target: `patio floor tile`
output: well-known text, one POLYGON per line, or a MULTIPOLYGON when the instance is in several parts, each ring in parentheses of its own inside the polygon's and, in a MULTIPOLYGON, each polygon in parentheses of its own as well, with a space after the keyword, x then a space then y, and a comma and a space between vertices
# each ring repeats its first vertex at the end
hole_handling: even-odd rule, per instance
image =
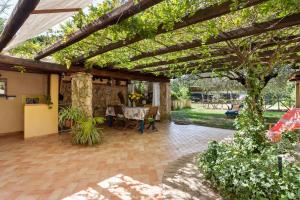
POLYGON ((105 139, 103 144, 95 147, 85 147, 77 146, 70 144, 70 135, 51 135, 32 139, 24 141, 20 136, 8 136, 0 138, 0 200, 12 199, 54 199, 74 199, 77 197, 83 197, 91 199, 162 199, 160 185, 163 173, 168 163, 182 156, 187 154, 204 150, 207 146, 207 142, 211 140, 219 140, 223 138, 232 136, 233 131, 190 125, 178 125, 166 123, 158 123, 159 132, 146 132, 142 135, 134 130, 127 130, 123 131, 105 127, 105 139))

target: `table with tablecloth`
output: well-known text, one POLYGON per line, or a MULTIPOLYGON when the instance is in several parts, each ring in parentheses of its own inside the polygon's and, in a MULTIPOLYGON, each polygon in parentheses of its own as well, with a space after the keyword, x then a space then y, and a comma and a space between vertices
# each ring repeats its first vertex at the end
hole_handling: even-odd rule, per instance
MULTIPOLYGON (((136 120, 140 121, 140 125, 139 129, 142 133, 144 130, 144 120, 146 115, 149 110, 149 107, 125 107, 124 105, 123 109, 124 117, 127 119, 132 120, 136 120)), ((112 117, 114 117, 116 116, 115 112, 114 107, 110 106, 106 108, 106 116, 108 116, 110 120, 110 126, 112 123, 112 117)), ((158 113, 159 115, 159 112, 158 113)))

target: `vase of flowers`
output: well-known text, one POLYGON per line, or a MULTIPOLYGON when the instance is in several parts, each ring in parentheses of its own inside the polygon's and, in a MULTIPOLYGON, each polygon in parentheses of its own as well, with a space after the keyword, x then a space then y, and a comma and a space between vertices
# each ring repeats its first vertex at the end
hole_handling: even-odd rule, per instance
POLYGON ((140 94, 135 92, 128 95, 128 96, 131 103, 132 107, 135 107, 139 102, 142 98, 142 94, 140 94))

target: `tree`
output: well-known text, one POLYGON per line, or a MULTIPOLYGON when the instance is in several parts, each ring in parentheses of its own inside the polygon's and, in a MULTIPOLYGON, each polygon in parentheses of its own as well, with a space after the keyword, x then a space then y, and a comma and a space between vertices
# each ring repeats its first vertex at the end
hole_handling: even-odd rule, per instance
POLYGON ((238 127, 242 132, 242 133, 251 137, 258 146, 263 146, 266 140, 263 114, 264 108, 263 90, 269 82, 269 81, 278 76, 282 67, 283 69, 289 60, 288 57, 292 50, 293 49, 283 45, 279 42, 273 50, 272 54, 267 58, 261 58, 257 49, 269 42, 267 38, 264 39, 266 42, 262 42, 257 47, 247 46, 247 44, 253 44, 252 38, 247 38, 242 45, 229 41, 227 43, 228 48, 232 50, 238 59, 239 67, 233 70, 229 70, 221 72, 222 75, 229 78, 229 79, 238 81, 244 86, 247 92, 247 96, 245 100, 245 110, 238 119, 238 127), (243 49, 239 48, 243 45, 243 49))
POLYGON ((172 99, 190 99, 190 90, 189 85, 190 87, 190 82, 189 80, 181 79, 171 80, 171 93, 172 99))
POLYGON ((12 5, 11 4, 11 0, 0 0, 0 31, 2 31, 4 27, 5 22, 8 15, 7 11, 9 10, 9 7, 10 9, 12 5))
POLYGON ((295 86, 294 82, 290 82, 289 79, 291 73, 295 70, 290 67, 283 67, 278 74, 278 76, 269 81, 269 82, 263 91, 263 95, 265 98, 265 102, 266 104, 271 106, 277 103, 278 103, 278 109, 280 109, 280 104, 284 106, 287 110, 295 106, 295 86))

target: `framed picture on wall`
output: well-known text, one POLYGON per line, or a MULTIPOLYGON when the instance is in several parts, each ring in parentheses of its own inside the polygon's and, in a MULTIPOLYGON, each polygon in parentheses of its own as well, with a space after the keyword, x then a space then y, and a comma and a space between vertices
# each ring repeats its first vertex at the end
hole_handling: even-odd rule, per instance
POLYGON ((6 96, 7 94, 7 79, 3 78, 0 78, 0 96, 6 96))

